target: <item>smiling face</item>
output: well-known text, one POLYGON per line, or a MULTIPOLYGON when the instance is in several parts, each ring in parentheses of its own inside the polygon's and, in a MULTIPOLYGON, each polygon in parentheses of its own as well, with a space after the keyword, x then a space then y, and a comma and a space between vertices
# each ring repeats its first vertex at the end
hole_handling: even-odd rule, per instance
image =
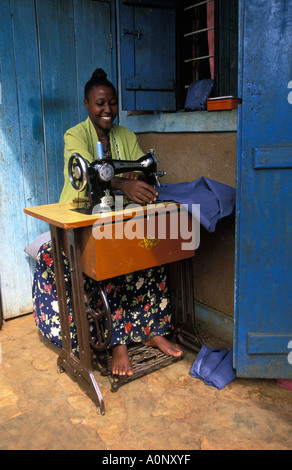
POLYGON ((117 97, 115 91, 112 87, 104 86, 93 87, 88 95, 88 99, 84 99, 84 104, 88 112, 89 117, 93 124, 98 134, 99 138, 105 137, 108 133, 118 112, 118 106, 117 97))

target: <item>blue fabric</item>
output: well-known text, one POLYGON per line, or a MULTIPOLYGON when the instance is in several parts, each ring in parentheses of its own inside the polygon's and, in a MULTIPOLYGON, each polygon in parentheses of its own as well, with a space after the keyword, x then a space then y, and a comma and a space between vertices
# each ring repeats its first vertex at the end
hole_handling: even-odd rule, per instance
POLYGON ((185 111, 189 111, 204 110, 206 109, 207 100, 211 93, 214 85, 214 79, 203 79, 201 80, 195 81, 191 83, 188 89, 185 105, 185 111))
POLYGON ((209 348, 205 345, 203 345, 197 356, 197 357, 191 369, 191 375, 196 378, 203 380, 211 374, 225 356, 228 350, 225 348, 209 348))
POLYGON ((234 210, 236 193, 235 189, 229 186, 201 176, 200 178, 191 182, 186 182, 174 184, 162 184, 158 187, 156 187, 159 201, 175 201, 184 205, 187 206, 189 211, 192 212, 192 204, 200 204, 200 223, 210 232, 214 232, 218 221, 220 219, 231 214, 234 210))
POLYGON ((213 386, 220 390, 227 385, 236 379, 236 373, 232 366, 233 358, 233 350, 231 349, 225 356, 222 360, 209 376, 205 377, 205 384, 213 386))
POLYGON ((192 377, 197 378, 204 381, 206 385, 213 386, 220 390, 231 382, 236 379, 236 374, 232 364, 233 350, 228 350, 225 348, 209 348, 204 344, 199 352, 190 372, 192 377))

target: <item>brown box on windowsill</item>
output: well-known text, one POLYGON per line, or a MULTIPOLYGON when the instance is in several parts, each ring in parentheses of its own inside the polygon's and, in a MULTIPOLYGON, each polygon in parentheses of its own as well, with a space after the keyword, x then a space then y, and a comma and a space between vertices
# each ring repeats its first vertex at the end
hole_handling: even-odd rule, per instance
POLYGON ((207 111, 226 110, 236 109, 241 102, 241 99, 231 96, 225 96, 223 97, 209 98, 207 101, 207 111))

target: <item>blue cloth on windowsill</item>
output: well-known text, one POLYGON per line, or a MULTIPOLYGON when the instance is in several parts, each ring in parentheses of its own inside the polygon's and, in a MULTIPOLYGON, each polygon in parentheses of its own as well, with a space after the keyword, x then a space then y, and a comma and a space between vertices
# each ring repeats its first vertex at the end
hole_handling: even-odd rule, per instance
POLYGON ((232 187, 204 177, 200 177, 200 178, 191 182, 186 182, 174 184, 162 184, 156 187, 159 201, 174 201, 182 204, 188 207, 188 209, 192 214, 192 204, 200 204, 200 223, 210 232, 214 232, 218 221, 220 219, 231 214, 234 210, 236 193, 235 189, 232 187))
POLYGON ((192 377, 197 378, 204 381, 206 385, 213 386, 220 390, 236 379, 236 372, 232 365, 233 355, 233 349, 229 350, 225 348, 209 348, 204 344, 197 356, 197 357, 190 371, 192 377))

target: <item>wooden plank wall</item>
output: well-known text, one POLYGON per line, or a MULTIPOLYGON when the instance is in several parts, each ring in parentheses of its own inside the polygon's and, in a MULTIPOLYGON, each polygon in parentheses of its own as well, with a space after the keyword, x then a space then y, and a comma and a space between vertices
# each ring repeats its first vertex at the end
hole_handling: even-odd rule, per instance
POLYGON ((36 236, 49 229, 47 225, 24 214, 24 208, 58 201, 63 185, 63 136, 66 130, 86 118, 83 103, 83 88, 95 68, 100 67, 105 69, 110 79, 116 84, 116 66, 114 1, 66 0, 0 0, 0 75, 1 91, 0 114, 0 219, 1 225, 0 250, 0 283, 4 318, 13 317, 32 310, 31 289, 34 263, 23 251, 26 245, 34 240, 36 236))
POLYGON ((1 291, 4 317, 11 316, 14 310, 20 313, 30 310, 31 300, 31 262, 24 257, 23 250, 28 239, 35 230, 32 224, 22 212, 22 208, 37 201, 47 202, 46 193, 41 194, 45 185, 38 187, 35 168, 39 168, 40 177, 45 180, 45 173, 42 162, 43 158, 43 147, 40 92, 39 87, 38 65, 33 58, 37 51, 36 29, 32 27, 31 17, 34 17, 34 0, 20 1, 16 2, 11 0, 11 10, 8 1, 1 1, 0 6, 0 39, 1 45, 0 64, 0 80, 2 84, 2 102, 0 106, 1 160, 0 182, 1 200, 1 236, 0 240, 1 278, 1 291))

